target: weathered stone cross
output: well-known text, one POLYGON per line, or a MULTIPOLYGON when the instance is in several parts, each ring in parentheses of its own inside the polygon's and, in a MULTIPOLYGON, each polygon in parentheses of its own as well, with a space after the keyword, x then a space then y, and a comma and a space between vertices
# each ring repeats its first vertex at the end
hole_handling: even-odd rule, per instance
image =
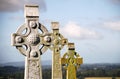
POLYGON ((76 71, 83 62, 83 60, 77 52, 75 52, 75 50, 74 43, 68 43, 68 50, 63 56, 61 59, 61 64, 63 64, 65 69, 66 69, 66 76, 67 74, 66 79, 77 79, 76 76, 76 71))
POLYGON ((16 48, 25 56, 25 75, 24 79, 42 79, 41 65, 40 60, 41 56, 48 48, 53 51, 52 56, 52 79, 62 79, 62 71, 60 61, 60 50, 68 43, 67 39, 64 38, 59 32, 59 23, 57 22, 52 22, 52 28, 53 32, 51 33, 49 33, 47 29, 41 24, 39 22, 39 17, 38 6, 36 5, 26 5, 25 8, 25 23, 21 26, 20 27, 17 31, 17 32, 12 35, 12 45, 17 47, 16 48), (42 32, 40 33, 39 34, 39 29, 42 32))

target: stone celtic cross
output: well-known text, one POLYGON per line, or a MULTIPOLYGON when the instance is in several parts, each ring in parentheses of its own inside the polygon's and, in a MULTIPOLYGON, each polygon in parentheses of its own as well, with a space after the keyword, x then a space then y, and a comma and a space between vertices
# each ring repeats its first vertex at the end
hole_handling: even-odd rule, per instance
POLYGON ((17 31, 17 32, 12 35, 12 44, 14 47, 15 45, 17 49, 24 55, 25 55, 25 75, 24 79, 42 79, 42 74, 41 69, 42 71, 41 67, 40 60, 40 55, 44 52, 41 50, 43 50, 45 46, 43 44, 42 39, 46 33, 48 33, 47 29, 42 25, 39 23, 39 19, 38 6, 36 5, 26 5, 25 8, 25 23, 21 26, 20 27, 17 31), (43 33, 40 34, 38 30, 39 30, 43 33), (40 48, 40 45, 42 45, 42 48, 40 48))
POLYGON ((15 32, 12 36, 12 45, 17 47, 16 48, 25 56, 25 74, 24 79, 42 79, 41 59, 40 59, 42 54, 48 49, 52 50, 52 79, 62 79, 62 71, 60 61, 60 50, 68 43, 67 39, 62 36, 59 32, 59 23, 57 22, 53 22, 51 23, 52 29, 53 30, 52 33, 48 32, 48 30, 40 23, 39 22, 39 17, 38 6, 36 5, 26 5, 25 8, 25 23, 21 26, 19 28, 16 33, 15 32), (42 32, 39 32, 40 31, 42 32))
POLYGON ((76 71, 83 62, 83 60, 80 56, 75 50, 74 43, 68 43, 68 51, 65 53, 64 54, 62 58, 61 59, 61 65, 62 63, 65 70, 66 68, 66 79, 77 79, 76 76, 76 71))

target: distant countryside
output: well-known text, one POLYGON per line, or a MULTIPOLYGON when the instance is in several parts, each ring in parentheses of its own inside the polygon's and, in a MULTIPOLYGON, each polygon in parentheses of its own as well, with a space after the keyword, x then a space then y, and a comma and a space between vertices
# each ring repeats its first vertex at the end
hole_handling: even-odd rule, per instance
POLYGON ((84 79, 120 79, 120 77, 87 77, 84 79))
MULTIPOLYGON (((78 69, 77 74, 77 78, 80 79, 120 79, 120 64, 84 64, 78 69)), ((24 79, 24 66, 16 66, 10 65, 12 66, 5 65, 1 65, 0 68, 0 79, 24 79)), ((42 71, 43 79, 51 79, 51 65, 43 65, 42 69, 43 69, 42 71)), ((63 79, 66 79, 66 72, 63 68, 63 79)))

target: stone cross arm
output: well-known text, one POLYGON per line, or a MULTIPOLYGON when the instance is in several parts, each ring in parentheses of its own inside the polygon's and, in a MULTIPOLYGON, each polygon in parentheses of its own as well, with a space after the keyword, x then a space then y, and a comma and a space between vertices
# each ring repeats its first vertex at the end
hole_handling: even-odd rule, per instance
MULTIPOLYGON (((76 64, 82 64, 83 62, 83 58, 77 57, 79 58, 76 58, 74 59, 76 64)), ((61 64, 68 64, 69 60, 70 59, 62 58, 61 59, 61 64)))

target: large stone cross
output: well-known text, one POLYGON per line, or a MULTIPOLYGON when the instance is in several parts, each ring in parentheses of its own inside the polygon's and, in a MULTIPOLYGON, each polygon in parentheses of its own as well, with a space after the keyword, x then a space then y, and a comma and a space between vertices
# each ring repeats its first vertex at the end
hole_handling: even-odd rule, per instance
POLYGON ((47 29, 41 24, 39 22, 39 17, 38 6, 36 5, 26 5, 25 8, 25 23, 21 26, 19 28, 16 33, 15 32, 12 36, 12 45, 17 47, 16 48, 25 56, 25 74, 24 79, 42 79, 42 72, 40 60, 41 56, 48 48, 53 51, 52 54, 52 79, 62 79, 62 72, 60 60, 60 50, 68 43, 67 39, 64 38, 59 32, 59 23, 57 22, 52 22, 52 28, 53 32, 51 33, 49 33, 47 29), (40 31, 42 32, 39 32, 40 31))
POLYGON ((26 5, 25 8, 25 23, 21 26, 20 27, 17 31, 17 32, 12 35, 12 45, 17 47, 16 48, 24 55, 25 55, 25 74, 24 79, 42 79, 41 65, 40 62, 40 55, 45 52, 47 43, 46 42, 50 43, 48 42, 52 41, 47 37, 48 38, 44 38, 47 36, 48 32, 48 31, 44 26, 39 23, 39 19, 38 6, 36 5, 26 5), (40 33, 39 34, 39 29, 42 32, 40 33), (44 41, 41 40, 45 39, 44 40, 44 41))

